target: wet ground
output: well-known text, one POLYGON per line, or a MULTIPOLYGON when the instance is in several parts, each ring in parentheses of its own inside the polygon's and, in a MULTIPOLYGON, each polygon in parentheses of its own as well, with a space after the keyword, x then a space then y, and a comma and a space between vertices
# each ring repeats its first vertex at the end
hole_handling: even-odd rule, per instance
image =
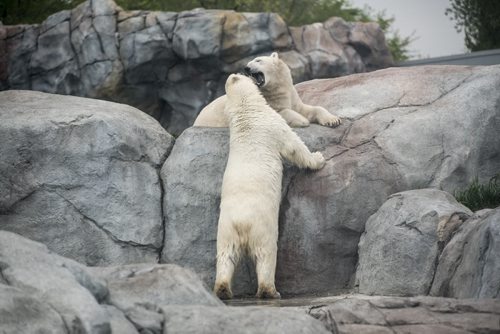
POLYGON ((342 295, 320 296, 296 296, 287 298, 277 299, 260 299, 252 297, 234 298, 230 300, 225 300, 224 303, 230 306, 258 306, 281 307, 290 307, 311 306, 328 304, 336 300, 345 298, 353 296, 352 294, 340 294, 342 295))

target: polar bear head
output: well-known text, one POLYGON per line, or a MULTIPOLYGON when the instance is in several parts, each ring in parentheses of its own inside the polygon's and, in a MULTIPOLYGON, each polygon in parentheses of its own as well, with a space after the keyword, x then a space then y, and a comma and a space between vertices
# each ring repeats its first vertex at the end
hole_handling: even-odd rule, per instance
POLYGON ((278 86, 288 85, 292 83, 292 78, 290 70, 286 64, 279 57, 277 51, 268 56, 264 56, 258 57, 249 62, 245 68, 244 67, 245 74, 254 78, 258 87, 262 89, 273 89, 278 86))
POLYGON ((262 95, 257 86, 254 78, 240 74, 231 74, 226 81, 225 88, 227 97, 231 101, 239 100, 243 98, 247 98, 251 96, 261 97, 262 95))

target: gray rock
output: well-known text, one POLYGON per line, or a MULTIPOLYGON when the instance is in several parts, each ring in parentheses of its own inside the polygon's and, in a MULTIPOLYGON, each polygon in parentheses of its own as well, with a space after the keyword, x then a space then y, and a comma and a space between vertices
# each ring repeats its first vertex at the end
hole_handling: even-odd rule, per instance
POLYGON ((0 323, 0 332, 7 334, 28 333, 46 333, 63 334, 68 332, 64 322, 60 315, 49 305, 41 302, 32 296, 32 294, 23 291, 17 288, 8 286, 0 283, 0 319, 2 319, 0 323))
POLYGON ((142 261, 156 261, 163 242, 161 204, 162 191, 158 172, 173 143, 172 137, 152 118, 131 107, 103 101, 24 91, 0 91, 0 153, 2 157, 0 164, 0 229, 12 231, 46 244, 53 251, 88 264, 118 264, 142 261))
POLYGON ((141 307, 156 311, 162 305, 194 305, 223 306, 222 302, 209 292, 199 278, 191 271, 175 265, 169 264, 162 265, 148 264, 134 264, 130 265, 109 267, 96 267, 88 269, 97 277, 106 280, 109 293, 106 301, 122 310, 126 310, 136 307, 141 307))
POLYGON ((191 271, 175 265, 134 264, 125 266, 88 268, 94 275, 106 281, 109 292, 106 302, 123 311, 127 318, 142 332, 147 330, 153 333, 161 333, 164 321, 164 316, 161 311, 161 307, 168 305, 194 305, 223 306, 222 302, 209 292, 199 278, 191 271))
POLYGON ((369 22, 367 23, 359 23, 354 25, 349 35, 349 43, 357 52, 362 58, 367 70, 373 70, 382 67, 392 66, 393 60, 388 48, 382 47, 386 43, 384 34, 380 27, 375 22, 369 22))
POLYGON ((246 334, 261 333, 316 333, 329 333, 321 322, 297 310, 271 308, 249 307, 218 307, 196 306, 168 306, 162 307, 162 311, 165 316, 164 333, 177 333, 187 334, 204 333, 208 334, 231 333, 242 333, 246 334))
POLYGON ((137 334, 139 333, 135 326, 131 322, 131 320, 126 317, 120 310, 113 306, 107 305, 100 305, 109 321, 111 330, 111 333, 130 334, 137 334))
POLYGON ((440 257, 430 295, 460 298, 500 298, 500 261, 498 257, 500 253, 500 208, 478 213, 464 223, 444 249, 440 257))
POLYGON ((173 37, 173 49, 176 54, 183 59, 196 59, 204 57, 218 57, 221 49, 221 38, 223 29, 223 25, 225 18, 224 11, 207 11, 196 9, 191 11, 183 12, 178 15, 173 37))
POLYGON ((166 81, 168 68, 172 66, 176 61, 176 57, 172 51, 171 45, 160 26, 156 25, 128 35, 121 41, 120 48, 120 54, 124 66, 126 83, 131 84, 138 84, 152 82, 166 81))
POLYGON ((45 31, 38 36, 37 50, 32 54, 29 66, 34 73, 39 73, 37 72, 54 70, 63 65, 75 56, 71 47, 71 43, 69 37, 69 21, 66 20, 45 31))
POLYGON ((9 33, 17 29, 10 29, 7 25, 7 37, 6 41, 8 62, 7 63, 7 67, 4 71, 8 73, 8 81, 4 84, 7 89, 30 89, 30 70, 28 64, 29 64, 32 53, 36 50, 37 40, 39 33, 39 27, 35 26, 27 27, 22 27, 21 31, 13 35, 9 38, 9 33))
MULTIPOLYGON (((325 168, 316 172, 298 171, 290 167, 285 168, 280 218, 278 265, 276 276, 277 287, 284 296, 302 293, 334 293, 351 289, 355 286, 354 276, 358 260, 358 244, 368 218, 377 211, 390 194, 406 190, 431 187, 451 192, 463 187, 477 175, 486 181, 500 170, 500 138, 497 130, 500 126, 499 92, 497 88, 500 84, 500 67, 433 67, 423 67, 390 69, 335 79, 310 81, 296 86, 305 103, 322 106, 343 118, 343 126, 333 129, 313 125, 297 131, 311 150, 321 150, 327 159, 325 168), (475 133, 464 137, 463 133, 475 133)), ((208 285, 212 287, 215 270, 215 249, 220 187, 228 150, 227 129, 189 128, 179 137, 161 172, 164 185, 165 246, 162 253, 162 261, 188 267, 196 271, 208 285)), ((249 264, 244 264, 235 280, 237 294, 254 294, 255 288, 249 264)))
MULTIPOLYGON (((26 326, 36 326, 44 324, 36 320, 38 312, 44 312, 48 317, 46 321, 55 320, 50 325, 52 330, 66 330, 79 333, 107 333, 111 330, 109 322, 99 306, 98 301, 103 299, 107 293, 106 286, 100 281, 94 278, 86 271, 85 267, 71 260, 50 253, 45 246, 9 232, 0 231, 0 269, 2 280, 9 285, 29 293, 31 297, 40 300, 47 306, 43 307, 38 303, 32 307, 32 319, 25 309, 26 318, 26 326), (61 317, 67 328, 60 329, 61 317)), ((21 300, 19 305, 11 305, 8 307, 27 307, 26 302, 21 300)))
POLYGON ((359 262, 356 274, 360 293, 382 295, 427 295, 430 289, 440 254, 444 246, 451 235, 472 213, 469 209, 460 204, 448 193, 433 189, 422 189, 398 193, 391 196, 366 223, 365 231, 361 237, 359 244, 359 262))
POLYGON ((500 325, 498 321, 500 314, 500 301, 492 299, 457 299, 425 297, 404 298, 398 297, 371 297, 360 295, 340 297, 318 299, 315 305, 304 308, 308 314, 322 321, 332 333, 354 334, 363 333, 407 333, 411 334, 424 333, 434 334, 449 333, 497 333, 500 329, 500 325))
POLYGON ((346 55, 343 50, 343 45, 332 37, 329 32, 322 23, 315 23, 304 27, 291 28, 293 40, 299 52, 307 56, 311 69, 311 78, 324 78, 333 77, 337 73, 345 74, 354 73, 353 69, 347 68, 347 60, 346 55))
POLYGON ((375 144, 383 154, 389 164, 396 167, 408 189, 424 188, 429 185, 450 192, 465 186, 478 174, 481 181, 489 179, 498 172, 500 163, 497 149, 500 145, 500 137, 496 135, 500 124, 497 87, 500 83, 500 66, 471 67, 451 66, 426 66, 403 69, 395 68, 364 74, 360 74, 337 79, 312 81, 297 85, 298 92, 306 102, 325 107, 351 123, 342 144, 353 150, 366 145, 375 144), (464 136, 460 133, 474 133, 474 140, 469 136, 464 136), (379 88, 383 82, 384 90, 379 88))
POLYGON ((266 52, 271 52, 276 49, 289 49, 291 46, 291 39, 288 33, 287 26, 281 17, 273 13, 238 13, 231 11, 224 11, 223 34, 221 53, 223 60, 228 64, 248 56, 266 52))

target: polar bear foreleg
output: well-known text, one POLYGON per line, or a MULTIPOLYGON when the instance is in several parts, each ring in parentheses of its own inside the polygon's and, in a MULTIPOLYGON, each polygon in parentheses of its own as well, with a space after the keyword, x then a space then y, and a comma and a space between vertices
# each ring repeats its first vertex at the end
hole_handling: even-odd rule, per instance
POLYGON ((300 168, 307 168, 315 170, 320 169, 324 166, 326 162, 322 154, 318 152, 311 153, 307 147, 296 133, 290 129, 287 132, 287 136, 283 139, 284 141, 283 148, 281 152, 282 157, 294 164, 300 168))

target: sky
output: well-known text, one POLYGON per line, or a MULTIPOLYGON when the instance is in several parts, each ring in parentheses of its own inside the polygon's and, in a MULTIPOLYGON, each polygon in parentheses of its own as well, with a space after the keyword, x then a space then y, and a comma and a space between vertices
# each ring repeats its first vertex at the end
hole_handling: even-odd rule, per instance
POLYGON ((399 30, 401 36, 405 37, 413 34, 416 38, 409 46, 411 59, 445 56, 454 54, 458 54, 467 52, 464 42, 464 37, 463 33, 458 33, 454 27, 455 21, 450 20, 449 16, 445 16, 445 9, 450 6, 450 0, 350 0, 350 3, 357 7, 363 8, 366 4, 376 12, 385 10, 387 18, 392 16, 396 19, 393 24, 393 28, 399 30))

